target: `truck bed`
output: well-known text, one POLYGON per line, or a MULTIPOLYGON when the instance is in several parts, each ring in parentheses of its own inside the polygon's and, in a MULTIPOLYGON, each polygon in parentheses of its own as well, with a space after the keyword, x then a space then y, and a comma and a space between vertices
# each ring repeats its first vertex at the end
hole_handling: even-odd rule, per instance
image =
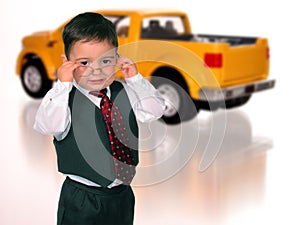
POLYGON ((227 43, 231 46, 249 45, 254 44, 256 43, 257 37, 247 37, 237 36, 219 35, 199 34, 189 34, 171 35, 160 33, 150 35, 145 33, 142 33, 142 38, 160 39, 169 40, 174 40, 189 41, 193 42, 214 43, 218 43, 223 42, 227 43))
POLYGON ((215 43, 224 42, 229 43, 230 46, 234 46, 247 45, 255 44, 257 39, 256 37, 247 37, 235 36, 217 35, 199 34, 197 35, 193 35, 193 39, 191 40, 202 42, 208 42, 215 43))
POLYGON ((210 67, 218 81, 220 87, 226 87, 237 84, 263 80, 267 77, 269 64, 268 53, 268 45, 267 40, 263 38, 253 37, 234 36, 224 35, 193 34, 168 35, 162 32, 152 36, 144 37, 145 38, 170 41, 193 51, 210 67))

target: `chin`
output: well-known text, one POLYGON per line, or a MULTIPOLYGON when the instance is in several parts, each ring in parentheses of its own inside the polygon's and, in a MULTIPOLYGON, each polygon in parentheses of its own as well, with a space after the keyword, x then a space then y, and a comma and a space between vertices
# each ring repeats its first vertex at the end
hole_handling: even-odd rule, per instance
POLYGON ((107 80, 104 82, 95 83, 91 84, 90 82, 89 87, 88 89, 92 91, 98 91, 103 89, 106 88, 113 83, 114 79, 109 79, 111 80, 107 80))
POLYGON ((89 88, 89 90, 94 91, 98 91, 103 89, 107 87, 104 83, 103 85, 95 85, 89 88))

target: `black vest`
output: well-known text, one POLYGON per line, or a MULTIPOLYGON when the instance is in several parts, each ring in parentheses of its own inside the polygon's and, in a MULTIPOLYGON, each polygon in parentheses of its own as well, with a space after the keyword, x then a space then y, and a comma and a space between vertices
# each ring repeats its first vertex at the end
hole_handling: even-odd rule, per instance
MULTIPOLYGON (((93 104, 90 100, 74 87, 73 88, 69 96, 69 105, 71 113, 71 119, 72 123, 69 131, 67 135, 63 140, 59 141, 54 138, 53 142, 56 148, 58 164, 58 169, 61 173, 77 175, 92 181, 102 186, 108 186, 115 178, 114 166, 106 125, 101 110, 93 104)), ((111 99, 118 107, 124 120, 126 128, 129 138, 131 150, 133 153, 136 166, 138 163, 138 127, 135 116, 131 107, 128 96, 123 86, 120 82, 114 81, 110 87, 111 93, 111 99)))

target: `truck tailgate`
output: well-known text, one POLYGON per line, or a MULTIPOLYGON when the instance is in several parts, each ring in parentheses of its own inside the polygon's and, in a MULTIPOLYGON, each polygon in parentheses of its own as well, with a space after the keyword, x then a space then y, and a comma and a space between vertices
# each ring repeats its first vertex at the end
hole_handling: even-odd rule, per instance
POLYGON ((264 79, 268 76, 269 64, 269 52, 267 41, 263 39, 258 39, 256 43, 257 44, 249 45, 233 46, 228 48, 228 50, 224 52, 223 57, 223 63, 221 75, 220 77, 221 85, 225 86, 242 83, 250 81, 256 81, 264 79))

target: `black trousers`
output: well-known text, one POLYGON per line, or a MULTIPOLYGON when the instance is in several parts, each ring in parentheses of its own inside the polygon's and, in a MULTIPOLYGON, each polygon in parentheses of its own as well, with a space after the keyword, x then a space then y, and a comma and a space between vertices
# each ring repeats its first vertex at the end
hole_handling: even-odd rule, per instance
POLYGON ((67 177, 63 184, 59 201, 58 209, 57 224, 60 225, 133 225, 135 198, 131 186, 121 185, 110 189, 106 188, 100 188, 88 186, 74 181, 67 177))

